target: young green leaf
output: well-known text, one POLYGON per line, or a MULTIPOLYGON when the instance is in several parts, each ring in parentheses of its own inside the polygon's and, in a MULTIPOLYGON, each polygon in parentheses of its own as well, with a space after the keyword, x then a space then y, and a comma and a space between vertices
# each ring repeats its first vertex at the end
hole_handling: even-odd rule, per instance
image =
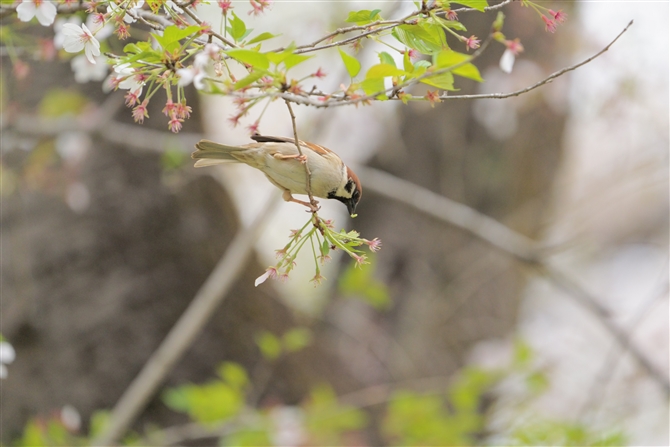
MULTIPOLYGON (((372 78, 370 79, 365 79, 360 85, 364 92, 368 95, 376 94, 385 90, 385 86, 383 78, 372 78)), ((349 245, 347 245, 350 249, 349 245)))
POLYGON ((269 69, 270 61, 265 54, 245 49, 231 49, 226 51, 226 54, 238 61, 252 66, 257 69, 265 70, 269 69))
POLYGON ((443 90, 455 90, 453 86, 454 81, 453 74, 449 72, 423 79, 419 82, 436 87, 443 90))
POLYGON ((351 11, 345 21, 349 23, 355 23, 361 25, 372 22, 379 19, 378 15, 381 10, 377 9, 371 11, 369 10, 351 11))
POLYGON ((229 20, 229 24, 228 30, 232 38, 236 41, 238 41, 242 39, 247 31, 246 25, 243 20, 241 20, 233 11, 231 14, 232 17, 229 20))
POLYGON ((393 28, 392 35, 399 41, 409 47, 418 51, 423 54, 431 54, 437 51, 441 51, 443 48, 442 38, 438 35, 432 34, 419 25, 401 25, 393 28))
POLYGON ((368 79, 374 79, 383 78, 391 76, 401 76, 407 73, 397 68, 393 65, 383 63, 372 66, 367 72, 365 78, 368 79))
POLYGON ((454 3, 457 3, 463 5, 467 7, 473 8, 482 12, 484 12, 486 7, 488 6, 487 0, 454 0, 454 3))
POLYGON ((281 35, 277 35, 267 32, 263 32, 246 43, 249 44, 249 45, 267 40, 280 36, 281 35))
POLYGON ((339 53, 351 78, 353 78, 360 72, 361 66, 359 61, 354 57, 346 53, 338 48, 339 53))
POLYGON ((310 56, 298 54, 291 54, 283 60, 285 66, 287 70, 313 57, 314 56, 310 56))
POLYGON ((406 72, 411 73, 414 71, 414 65, 413 65, 409 56, 409 51, 405 51, 403 58, 403 66, 406 72))
POLYGON ((463 63, 469 60, 472 56, 450 50, 446 50, 435 54, 433 59, 435 64, 438 68, 446 68, 461 64, 463 64, 452 70, 453 74, 480 82, 484 81, 479 72, 476 66, 469 62, 463 63))
POLYGON ((267 72, 263 70, 256 70, 251 73, 242 79, 236 82, 233 86, 234 90, 238 90, 247 86, 250 85, 264 76, 267 72))
POLYGON ((379 55, 378 54, 381 63, 391 65, 395 67, 396 65, 395 61, 391 55, 389 53, 385 52, 380 52, 379 55))

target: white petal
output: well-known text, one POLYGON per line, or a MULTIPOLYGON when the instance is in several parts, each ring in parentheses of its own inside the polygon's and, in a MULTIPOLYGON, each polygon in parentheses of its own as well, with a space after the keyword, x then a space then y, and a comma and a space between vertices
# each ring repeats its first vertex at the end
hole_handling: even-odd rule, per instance
POLYGON ((196 89, 199 90, 203 90, 205 87, 204 80, 205 74, 204 72, 200 72, 195 75, 193 79, 193 83, 196 89))
POLYGON ((265 282, 270 276, 271 272, 268 270, 262 275, 257 278, 254 283, 255 287, 265 282))
POLYGON ((210 59, 210 57, 207 53, 203 52, 198 52, 195 56, 193 65, 198 68, 204 68, 208 63, 210 59))
POLYGON ((66 36, 63 42, 63 49, 67 52, 73 53, 77 53, 84 49, 84 42, 78 39, 74 39, 66 36))
POLYGON ((28 22, 35 16, 37 7, 35 5, 32 1, 24 1, 16 7, 17 16, 20 20, 24 22, 28 22))
POLYGON ((6 341, 2 341, 0 344, 0 363, 8 364, 13 362, 16 356, 15 351, 12 345, 6 341))
POLYGON ((46 1, 38 7, 36 12, 36 16, 40 24, 44 26, 50 26, 54 21, 57 14, 57 9, 55 5, 49 1, 46 1))
POLYGON ((92 45, 86 44, 84 48, 86 57, 91 64, 96 64, 96 61, 94 57, 100 54, 98 48, 98 53, 96 54, 94 53, 95 49, 92 45))
POLYGON ((506 73, 511 73, 512 71, 515 60, 515 55, 511 50, 507 49, 503 54, 499 62, 499 65, 502 71, 506 73))
POLYGON ((8 372, 7 368, 4 364, 0 364, 0 379, 6 379, 8 375, 8 372))
POLYGON ((69 37, 74 37, 81 38, 79 37, 83 34, 83 30, 82 27, 72 23, 65 23, 62 27, 62 31, 64 36, 69 37))
POLYGON ((178 86, 186 86, 192 83, 196 74, 194 69, 189 68, 184 69, 178 69, 176 73, 180 78, 178 82, 178 86))

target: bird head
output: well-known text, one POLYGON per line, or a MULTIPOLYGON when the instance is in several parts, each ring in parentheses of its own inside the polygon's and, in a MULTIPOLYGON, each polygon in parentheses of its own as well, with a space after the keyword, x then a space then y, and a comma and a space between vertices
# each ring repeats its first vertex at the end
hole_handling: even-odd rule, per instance
POLYGON ((362 196, 362 186, 357 176, 350 168, 346 167, 342 182, 336 190, 332 191, 328 194, 328 199, 335 199, 345 204, 350 215, 354 215, 356 207, 362 196))

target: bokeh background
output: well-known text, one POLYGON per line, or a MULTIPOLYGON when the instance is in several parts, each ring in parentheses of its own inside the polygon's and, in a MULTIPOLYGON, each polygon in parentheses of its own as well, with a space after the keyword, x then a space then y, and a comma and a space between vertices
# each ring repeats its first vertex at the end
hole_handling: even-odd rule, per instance
MULTIPOLYGON (((131 428, 141 437, 153 428, 185 425, 187 418, 166 403, 164 391, 188 383, 202 384, 216 376, 217 366, 225 361, 240 363, 251 377, 248 405, 273 415, 268 431, 274 445, 376 445, 399 444, 448 445, 461 438, 420 437, 434 429, 410 418, 431 419, 433 401, 415 400, 403 421, 420 431, 414 438, 389 426, 396 389, 443 398, 441 411, 457 413, 458 407, 445 391, 464 380, 483 423, 469 432, 468 442, 491 445, 587 442, 569 430, 589 432, 589 442, 605 439, 623 445, 669 445, 668 172, 668 3, 643 2, 568 2, 554 5, 570 15, 555 35, 546 33, 537 15, 515 3, 506 7, 505 35, 520 38, 525 49, 509 76, 497 68, 503 47, 493 47, 476 62, 487 82, 461 81, 462 93, 506 92, 524 87, 600 51, 633 19, 632 28, 602 57, 530 93, 506 100, 446 101, 439 105, 378 103, 366 107, 296 108, 299 137, 334 149, 362 178, 365 194, 353 221, 339 203, 324 203, 322 215, 384 243, 369 267, 359 272, 337 255, 324 271, 327 281, 316 289, 308 280, 314 275, 307 259, 299 262, 289 281, 252 285, 306 216, 296 204, 270 205, 276 192, 260 173, 245 166, 193 169, 188 154, 201 136, 234 145, 248 142, 247 122, 234 129, 227 119, 235 110, 230 100, 193 93, 194 114, 177 137, 166 132, 158 104, 143 127, 133 124, 120 92, 104 95, 98 83, 76 84, 68 63, 29 61, 30 75, 18 80, 6 55, 2 56, 1 332, 17 353, 2 383, 2 443, 19 439, 29 421, 63 420, 63 407, 81 417, 80 433, 88 433, 94 412, 112 408, 195 296, 237 234, 261 215, 267 215, 252 255, 206 325, 131 428), (463 230, 391 198, 395 193, 376 181, 374 168, 477 210, 540 244, 543 263, 561 268, 607 312, 595 312, 537 270, 463 230), (321 439, 304 421, 316 386, 323 383, 365 413, 367 423, 341 428, 335 441, 321 439), (297 327, 309 335, 307 348, 273 357, 263 339, 268 333, 278 337, 297 327), (476 391, 474 371, 504 371, 485 392, 476 391), (602 323, 613 322, 626 336, 623 346, 602 323), (629 347, 649 361, 653 374, 630 353, 629 347)), ((276 2, 268 14, 249 20, 255 29, 282 34, 277 43, 309 42, 342 24, 348 11, 368 6, 353 2, 276 2)), ((329 76, 314 82, 326 92, 348 79, 335 50, 321 54, 304 65, 306 74, 321 66, 329 76)), ((291 122, 283 104, 277 102, 266 111, 259 131, 271 135, 291 135, 291 122)), ((474 35, 485 35, 494 15, 460 17, 474 35)), ((411 3, 375 2, 385 16, 400 16, 413 7, 411 3)), ((368 42, 358 55, 373 64, 378 48, 368 42)), ((187 445, 215 445, 211 438, 180 440, 187 445)), ((249 5, 235 3, 241 15, 249 5)))

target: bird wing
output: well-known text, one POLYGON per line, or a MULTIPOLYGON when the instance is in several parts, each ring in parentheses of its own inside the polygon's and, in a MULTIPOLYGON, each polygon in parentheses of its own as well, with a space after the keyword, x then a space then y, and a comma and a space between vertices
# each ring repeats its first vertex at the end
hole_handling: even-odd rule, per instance
MULTIPOLYGON (((251 136, 253 140, 259 143, 275 142, 278 143, 290 143, 295 145, 295 141, 293 138, 283 137, 267 136, 256 134, 251 136)), ((316 153, 322 156, 327 156, 334 152, 326 148, 316 144, 307 142, 300 140, 299 142, 301 146, 309 147, 311 149, 316 153)))

